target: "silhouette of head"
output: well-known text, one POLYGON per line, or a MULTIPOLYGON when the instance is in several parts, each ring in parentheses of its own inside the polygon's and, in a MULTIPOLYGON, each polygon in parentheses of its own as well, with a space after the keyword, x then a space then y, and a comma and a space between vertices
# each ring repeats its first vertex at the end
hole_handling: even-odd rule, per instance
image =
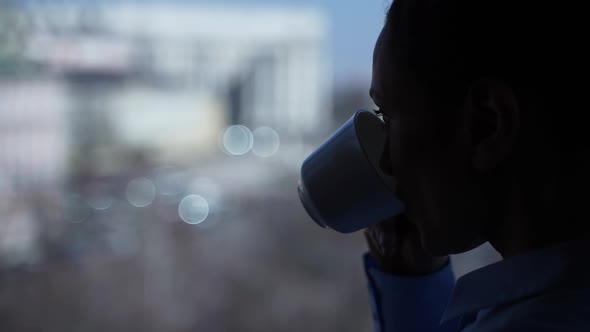
POLYGON ((555 3, 524 0, 396 0, 390 8, 385 25, 375 45, 371 96, 389 124, 388 143, 382 157, 381 168, 399 178, 399 196, 406 202, 408 219, 418 225, 425 248, 436 255, 464 252, 487 241, 498 244, 497 249, 508 251, 519 241, 533 247, 569 237, 583 228, 579 206, 583 206, 583 191, 588 181, 583 177, 587 141, 583 119, 581 83, 575 82, 584 60, 580 40, 569 41, 583 31, 573 26, 581 21, 571 20, 571 9, 557 7, 555 3))

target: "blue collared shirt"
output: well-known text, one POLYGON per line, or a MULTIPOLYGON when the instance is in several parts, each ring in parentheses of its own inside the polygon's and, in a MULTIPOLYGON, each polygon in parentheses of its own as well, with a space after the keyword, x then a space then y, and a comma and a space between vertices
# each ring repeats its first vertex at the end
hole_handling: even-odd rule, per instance
POLYGON ((372 311, 375 324, 375 331, 382 332, 431 331, 441 332, 536 331, 590 331, 590 266, 588 256, 590 252, 590 239, 584 239, 542 249, 503 260, 474 271, 459 278, 456 283, 450 264, 434 274, 417 277, 400 277, 379 271, 368 254, 364 256, 365 269, 368 280, 372 311))

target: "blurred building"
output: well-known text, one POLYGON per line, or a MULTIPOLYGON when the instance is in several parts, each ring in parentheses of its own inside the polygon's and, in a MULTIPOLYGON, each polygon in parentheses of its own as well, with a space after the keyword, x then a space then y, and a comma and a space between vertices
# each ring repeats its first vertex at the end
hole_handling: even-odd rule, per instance
MULTIPOLYGON (((0 77, 0 213, 1 217, 0 226, 0 264, 29 262, 36 259, 41 229, 50 225, 38 223, 37 215, 44 206, 38 202, 49 202, 50 198, 55 196, 55 187, 59 188, 63 184, 66 172, 67 146, 65 115, 68 100, 63 85, 58 81, 45 78, 33 78, 0 77)), ((42 218, 43 222, 51 217, 46 215, 42 218)))
POLYGON ((73 105, 69 117, 73 141, 77 146, 73 153, 75 167, 90 167, 115 173, 128 166, 129 149, 142 153, 157 162, 193 162, 205 160, 217 151, 219 134, 226 125, 241 124, 253 129, 260 126, 270 126, 280 134, 282 142, 298 142, 330 127, 331 117, 329 68, 324 51, 327 24, 323 16, 314 10, 254 8, 213 8, 187 4, 153 3, 87 4, 63 3, 35 8, 31 15, 34 23, 27 53, 27 57, 54 75, 62 77, 68 86, 73 105))
POLYGON ((14 190, 38 189, 43 186, 50 186, 60 182, 63 177, 65 165, 65 146, 64 133, 66 129, 64 125, 64 113, 67 106, 67 98, 60 80, 43 77, 32 77, 24 72, 27 66, 24 57, 30 27, 23 13, 13 6, 0 1, 0 196, 14 190))
POLYGON ((0 179, 5 185, 17 189, 38 189, 42 186, 52 186, 62 182, 65 173, 66 145, 64 115, 67 105, 67 100, 62 84, 54 80, 40 79, 0 79, 0 144, 0 179))

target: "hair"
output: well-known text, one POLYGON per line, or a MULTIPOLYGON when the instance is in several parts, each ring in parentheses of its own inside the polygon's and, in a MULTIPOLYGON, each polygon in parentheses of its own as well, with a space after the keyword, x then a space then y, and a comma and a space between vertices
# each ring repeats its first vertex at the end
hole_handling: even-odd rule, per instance
MULTIPOLYGON (((577 9, 557 5, 555 1, 521 0, 396 0, 389 9, 386 24, 392 28, 394 33, 388 42, 395 57, 407 65, 433 96, 450 103, 460 102, 472 82, 483 77, 500 79, 513 88, 524 108, 534 107, 536 120, 543 120, 559 131, 562 138, 571 131, 572 122, 561 128, 556 128, 559 124, 555 122, 557 113, 565 114, 565 107, 580 107, 581 87, 575 77, 581 70, 588 58, 582 56, 585 29, 574 28, 575 19, 571 13, 577 9)), ((569 114, 581 114, 578 109, 572 109, 569 114)), ((579 141, 566 139, 568 146, 579 141)), ((579 6, 578 11, 582 11, 583 6, 579 6)))

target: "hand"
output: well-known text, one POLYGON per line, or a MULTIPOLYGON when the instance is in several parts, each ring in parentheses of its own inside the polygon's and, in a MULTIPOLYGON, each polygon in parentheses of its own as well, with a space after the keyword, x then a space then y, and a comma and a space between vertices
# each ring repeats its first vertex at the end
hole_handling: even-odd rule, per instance
POLYGON ((412 276, 430 274, 443 268, 448 262, 448 256, 438 257, 432 256, 425 251, 422 245, 419 232, 416 226, 410 222, 405 215, 401 215, 388 220, 383 221, 368 228, 364 231, 371 255, 380 270, 387 273, 412 276))

